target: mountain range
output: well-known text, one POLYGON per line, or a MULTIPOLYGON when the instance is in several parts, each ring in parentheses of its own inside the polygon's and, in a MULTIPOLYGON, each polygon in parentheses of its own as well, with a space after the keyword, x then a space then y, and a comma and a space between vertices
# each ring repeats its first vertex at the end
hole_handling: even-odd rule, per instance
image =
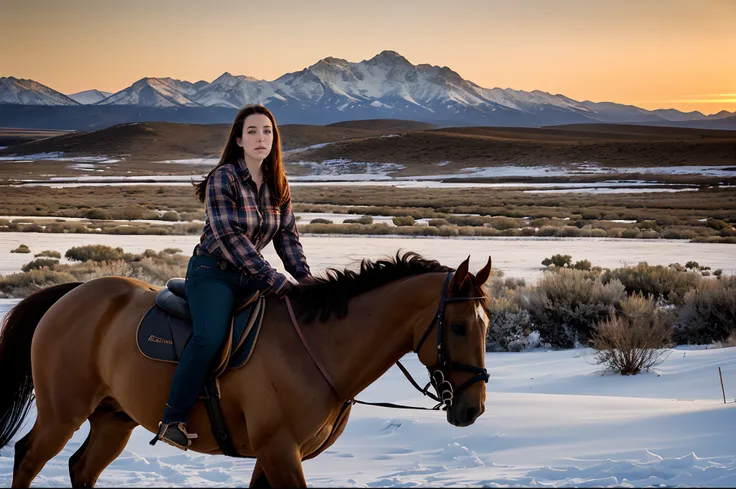
POLYGON ((674 109, 646 110, 635 106, 606 102, 577 101, 563 95, 544 92, 482 87, 462 77, 450 68, 423 64, 414 65, 395 51, 384 51, 370 59, 359 62, 327 57, 300 71, 288 73, 272 81, 225 73, 213 81, 182 81, 169 78, 143 78, 115 94, 93 90, 66 95, 34 81, 9 77, 0 79, 0 127, 40 127, 67 129, 96 128, 123 122, 154 120, 198 123, 231 122, 236 110, 249 103, 263 103, 277 115, 279 122, 313 124, 325 124, 348 120, 390 118, 423 121, 443 126, 462 125, 535 127, 570 123, 624 123, 732 129, 736 127, 736 113, 724 111, 707 116, 699 112, 682 112, 674 109))

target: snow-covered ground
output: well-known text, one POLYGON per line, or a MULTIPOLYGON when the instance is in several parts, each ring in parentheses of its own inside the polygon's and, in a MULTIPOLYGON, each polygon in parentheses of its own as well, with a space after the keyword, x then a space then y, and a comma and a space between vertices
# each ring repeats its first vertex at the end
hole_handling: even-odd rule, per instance
MULTIPOLYGON (((487 388, 486 412, 469 428, 456 428, 447 423, 443 413, 388 409, 356 405, 343 436, 324 454, 303 464, 308 484, 319 487, 419 487, 438 486, 533 487, 734 487, 736 483, 736 443, 732 434, 736 412, 736 349, 674 349, 662 365, 651 372, 628 378, 609 374, 594 364, 590 349, 485 354, 491 378, 487 388), (722 367, 728 403, 724 405, 717 370, 722 367)), ((123 454, 103 472, 98 486, 248 486, 254 461, 182 452, 165 444, 147 445, 152 435, 137 427, 123 454)), ((358 397, 363 400, 402 402, 430 407, 394 367, 358 397)), ((35 486, 69 486, 68 459, 86 438, 88 427, 86 422, 60 454, 49 462, 35 481, 35 486)), ((0 486, 10 486, 13 460, 11 446, 0 453, 0 486)), ((419 380, 427 374, 412 353, 403 362, 419 380)), ((16 439, 31 428, 31 418, 16 439)))
MULTIPOLYGON (((683 347, 673 350, 656 371, 633 377, 611 376, 595 365, 590 349, 486 354, 490 376, 486 413, 470 428, 455 428, 447 423, 442 413, 355 406, 347 428, 336 444, 316 459, 304 463, 306 477, 311 486, 398 487, 439 486, 639 487, 644 486, 690 486, 731 487, 736 485, 736 441, 732 432, 736 417, 736 349, 696 349, 683 347), (724 406, 717 368, 722 368, 728 404, 724 406)), ((727 245, 662 240, 650 241, 619 240, 439 239, 422 238, 306 236, 302 240, 313 271, 346 266, 363 257, 374 259, 403 250, 414 250, 454 267, 471 254, 471 269, 477 272, 490 254, 507 276, 533 279, 541 275, 541 260, 555 253, 565 253, 604 266, 620 266, 646 260, 655 265, 692 260, 736 274, 734 258, 727 245)), ((99 486, 245 486, 250 477, 254 461, 186 453, 164 444, 147 445, 152 435, 137 427, 125 451, 102 475, 99 486)), ((178 247, 189 253, 198 236, 102 236, 25 233, 0 233, 0 274, 16 271, 33 256, 8 253, 22 242, 29 245, 33 254, 49 248, 63 253, 72 246, 97 243, 123 247, 128 252, 178 247)), ((364 400, 432 405, 414 390, 395 367, 358 397, 364 400)), ((35 486, 69 486, 68 459, 84 440, 89 428, 85 423, 60 454, 50 461, 36 480, 35 486)), ((13 461, 11 445, 0 453, 0 487, 10 485, 13 461)), ((427 375, 412 354, 404 362, 418 380, 427 375)), ((0 318, 19 300, 0 299, 0 318)), ((281 263, 270 245, 263 254, 276 267, 281 263)), ((33 426, 31 417, 16 439, 33 426)))
MULTIPOLYGON (((594 265, 611 268, 637 264, 645 260, 651 265, 666 265, 676 262, 683 264, 692 260, 715 270, 721 268, 726 275, 736 275, 736 263, 732 246, 716 243, 691 243, 684 240, 645 240, 602 238, 488 238, 472 237, 466 238, 424 237, 303 235, 301 239, 310 266, 315 273, 322 271, 329 267, 346 268, 364 258, 376 259, 395 254, 398 250, 418 252, 427 258, 435 259, 446 265, 456 267, 470 255, 470 269, 478 272, 485 264, 489 255, 492 256, 494 270, 503 270, 506 276, 533 281, 543 274, 542 260, 556 254, 570 254, 575 261, 587 259, 594 265)), ((45 250, 56 250, 63 256, 71 247, 93 244, 121 247, 127 252, 140 253, 148 249, 160 251, 166 248, 178 248, 188 255, 199 241, 199 235, 97 235, 66 233, 44 233, 0 232, 0 274, 19 272, 23 264, 33 260, 33 255, 45 250), (10 253, 21 244, 26 244, 32 251, 28 254, 10 253)), ((272 266, 282 269, 281 261, 270 244, 262 253, 272 266)))

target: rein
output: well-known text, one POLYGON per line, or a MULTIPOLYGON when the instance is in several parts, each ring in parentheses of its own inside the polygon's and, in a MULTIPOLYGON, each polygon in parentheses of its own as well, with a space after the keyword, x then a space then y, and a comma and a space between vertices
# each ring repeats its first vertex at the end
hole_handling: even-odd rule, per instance
MULTIPOLYGON (((422 346, 434 327, 438 326, 437 359, 434 365, 427 367, 430 379, 424 388, 420 387, 405 367, 399 361, 395 362, 409 382, 421 393, 439 403, 431 408, 404 405, 385 402, 370 402, 362 401, 352 398, 347 400, 346 404, 359 404, 393 408, 423 410, 446 410, 451 407, 454 396, 476 382, 481 381, 488 382, 489 376, 485 368, 451 361, 445 346, 444 337, 445 324, 444 317, 446 303, 468 301, 483 299, 483 297, 447 297, 448 287, 454 272, 449 272, 445 280, 441 298, 436 314, 413 351, 418 355, 422 346), (455 389, 445 372, 447 370, 458 370, 476 374, 455 389), (428 391, 431 385, 437 394, 428 391)), ((346 396, 342 396, 332 377, 311 349, 296 318, 289 298, 284 296, 288 311, 295 329, 306 350, 322 374, 339 398, 346 400, 346 396)))

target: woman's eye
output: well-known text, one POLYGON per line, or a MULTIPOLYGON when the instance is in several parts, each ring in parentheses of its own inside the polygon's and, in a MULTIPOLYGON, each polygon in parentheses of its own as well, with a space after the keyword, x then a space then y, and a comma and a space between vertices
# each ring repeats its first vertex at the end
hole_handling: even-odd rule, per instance
POLYGON ((464 336, 466 333, 466 327, 465 323, 453 323, 451 327, 452 327, 453 332, 459 335, 464 336))

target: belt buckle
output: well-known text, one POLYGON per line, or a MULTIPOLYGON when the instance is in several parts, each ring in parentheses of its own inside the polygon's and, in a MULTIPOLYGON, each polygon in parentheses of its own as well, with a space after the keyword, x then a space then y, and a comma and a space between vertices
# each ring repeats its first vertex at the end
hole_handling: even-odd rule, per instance
POLYGON ((225 271, 228 265, 226 261, 224 259, 217 261, 217 265, 221 270, 225 271))

